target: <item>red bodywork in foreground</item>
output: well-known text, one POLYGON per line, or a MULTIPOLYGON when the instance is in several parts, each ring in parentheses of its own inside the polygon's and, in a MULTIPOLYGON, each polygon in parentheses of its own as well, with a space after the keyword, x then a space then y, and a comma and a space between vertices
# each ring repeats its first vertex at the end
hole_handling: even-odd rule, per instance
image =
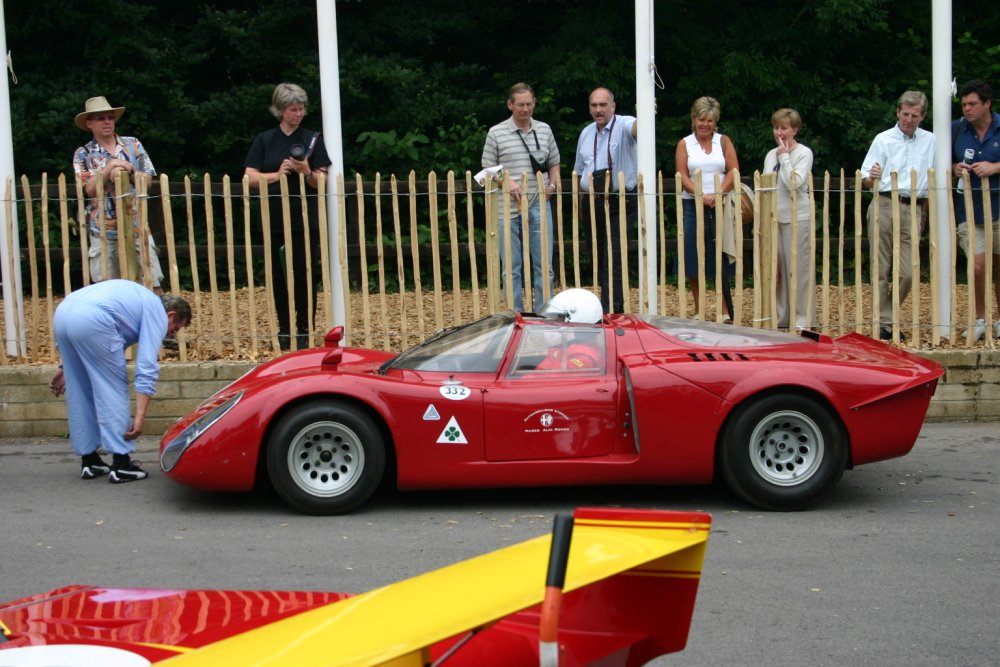
POLYGON ((444 664, 453 667, 483 667, 539 664, 541 615, 558 627, 559 664, 565 667, 592 665, 637 667, 658 656, 685 648, 710 529, 710 517, 704 513, 585 508, 576 510, 565 568, 565 587, 559 614, 541 606, 551 538, 545 535, 356 596, 338 593, 190 590, 117 589, 71 586, 0 605, 0 665, 39 665, 129 667, 164 661, 179 667, 215 667, 237 665, 280 667, 367 665, 423 667, 451 652, 444 664))
POLYGON ((653 316, 612 315, 599 325, 568 324, 508 311, 439 335, 403 355, 339 346, 340 330, 330 331, 325 347, 293 353, 262 365, 230 385, 172 426, 161 442, 161 464, 174 481, 206 490, 245 491, 267 476, 285 500, 302 512, 343 513, 362 505, 387 473, 402 490, 553 485, 710 483, 718 474, 744 499, 767 509, 802 509, 833 488, 845 468, 907 454, 917 438, 942 368, 927 359, 854 333, 836 339, 808 332, 802 335, 653 316), (539 369, 545 346, 582 340, 599 348, 601 368, 539 369))

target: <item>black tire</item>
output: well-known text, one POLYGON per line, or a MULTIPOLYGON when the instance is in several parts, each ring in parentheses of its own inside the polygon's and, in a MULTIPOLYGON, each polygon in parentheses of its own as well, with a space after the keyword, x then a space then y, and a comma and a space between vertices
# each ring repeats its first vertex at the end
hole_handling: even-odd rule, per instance
POLYGON ((272 485, 283 500, 299 512, 316 515, 346 514, 356 509, 369 499, 379 486, 385 469, 386 455, 384 440, 378 428, 364 412, 348 404, 332 401, 315 401, 296 407, 279 420, 268 442, 266 457, 268 475, 272 485))
POLYGON ((721 471, 729 487, 747 502, 767 510, 791 511, 804 509, 815 503, 837 484, 847 464, 848 446, 845 430, 838 419, 823 405, 814 399, 791 393, 781 393, 750 401, 738 407, 725 428, 720 445, 721 471))

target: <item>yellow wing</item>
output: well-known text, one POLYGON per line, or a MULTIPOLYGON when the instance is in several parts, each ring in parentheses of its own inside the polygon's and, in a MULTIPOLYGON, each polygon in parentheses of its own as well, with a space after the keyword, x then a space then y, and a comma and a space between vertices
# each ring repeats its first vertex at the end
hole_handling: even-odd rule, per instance
MULTIPOLYGON (((166 661, 172 667, 251 665, 256 667, 370 665, 424 665, 428 646, 471 629, 480 628, 542 602, 551 536, 542 536, 353 597, 238 635, 166 661)), ((566 593, 625 572, 629 576, 699 579, 711 520, 707 514, 625 510, 576 510, 565 587, 566 593)), ((691 608, 687 609, 686 620, 689 624, 691 608)))

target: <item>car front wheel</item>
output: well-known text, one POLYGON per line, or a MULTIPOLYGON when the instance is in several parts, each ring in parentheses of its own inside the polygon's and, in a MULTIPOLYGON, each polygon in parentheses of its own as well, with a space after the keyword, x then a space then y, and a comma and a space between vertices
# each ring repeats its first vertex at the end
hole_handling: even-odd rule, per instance
POLYGON ((269 440, 266 460, 269 477, 277 493, 292 507, 307 514, 328 515, 349 513, 366 502, 378 487, 385 469, 385 445, 380 431, 368 416, 358 408, 339 402, 319 401, 303 405, 286 414, 276 426, 269 440))
POLYGON ((750 503, 769 510, 800 510, 812 505, 837 484, 847 464, 848 447, 844 430, 839 421, 827 408, 813 399, 795 394, 783 393, 754 400, 738 408, 724 431, 720 452, 722 472, 727 483, 734 492, 750 503))

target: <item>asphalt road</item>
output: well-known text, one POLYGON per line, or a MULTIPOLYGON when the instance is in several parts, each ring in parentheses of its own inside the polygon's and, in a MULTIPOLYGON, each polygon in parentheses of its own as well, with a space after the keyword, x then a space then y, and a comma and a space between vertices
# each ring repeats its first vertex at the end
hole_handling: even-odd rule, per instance
MULTIPOLYGON (((756 512, 717 487, 567 489, 385 494, 356 515, 327 518, 306 517, 289 512, 271 494, 209 495, 178 487, 156 471, 148 480, 117 486, 78 479, 79 464, 64 439, 0 439, 0 507, 4 525, 0 542, 0 600, 8 600, 72 583, 130 587, 292 589, 362 591, 547 532, 554 514, 580 506, 619 506, 708 511, 714 519, 688 648, 651 664, 685 666, 766 665, 770 667, 813 665, 995 665, 1000 647, 1000 433, 999 424, 934 424, 926 425, 914 450, 908 457, 849 470, 834 493, 818 507, 803 513, 756 512)), ((138 458, 155 466, 155 438, 141 442, 138 458)))

